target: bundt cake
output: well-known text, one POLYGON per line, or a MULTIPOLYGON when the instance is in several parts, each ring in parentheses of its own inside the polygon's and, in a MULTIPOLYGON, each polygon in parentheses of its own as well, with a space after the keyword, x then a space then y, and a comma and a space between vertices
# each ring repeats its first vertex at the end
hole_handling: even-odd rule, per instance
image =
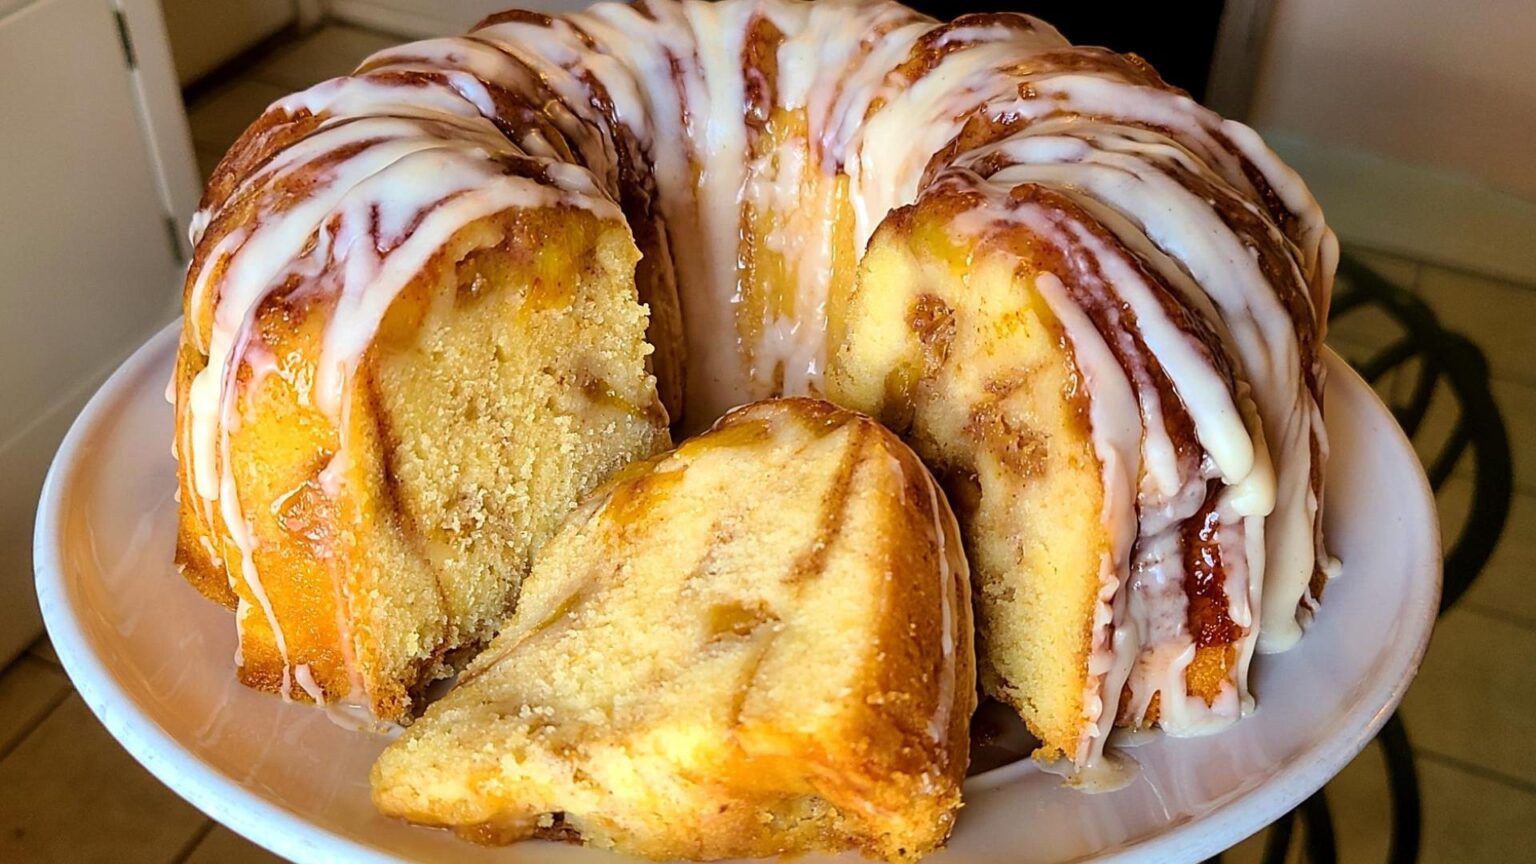
POLYGON ((752 857, 819 849, 857 848, 891 860, 916 857, 942 844, 952 825, 968 760, 968 723, 977 703, 968 574, 955 519, 931 475, 907 446, 872 419, 811 398, 787 398, 744 405, 677 449, 624 469, 578 507, 538 555, 512 619, 448 692, 382 754, 372 773, 374 799, 383 812, 494 844, 546 835, 660 859, 752 857))
POLYGON ((644 0, 558 16, 513 11, 490 17, 466 36, 413 43, 374 54, 358 71, 275 103, 220 164, 197 217, 177 403, 184 511, 179 560, 205 592, 241 606, 245 680, 286 692, 303 671, 326 701, 346 693, 344 670, 362 668, 361 688, 376 711, 399 716, 408 694, 494 630, 535 550, 581 492, 621 464, 665 445, 665 415, 680 434, 705 427, 732 405, 780 395, 820 395, 872 414, 907 438, 953 496, 974 565, 981 673, 987 692, 1015 707, 1042 741, 1039 756, 1093 765, 1114 721, 1190 734, 1221 727, 1251 707, 1246 671, 1256 646, 1279 651, 1296 639, 1334 567, 1321 541, 1321 346, 1337 246, 1305 186, 1248 128, 1207 111, 1134 57, 1069 44, 1047 24, 1021 14, 970 15, 942 24, 887 0, 644 0), (509 329, 458 327, 465 297, 497 297, 509 329), (489 375, 484 399, 464 399, 465 382, 489 375), (547 331, 532 332, 517 309, 548 316, 547 331), (435 351, 433 338, 484 350, 435 351))

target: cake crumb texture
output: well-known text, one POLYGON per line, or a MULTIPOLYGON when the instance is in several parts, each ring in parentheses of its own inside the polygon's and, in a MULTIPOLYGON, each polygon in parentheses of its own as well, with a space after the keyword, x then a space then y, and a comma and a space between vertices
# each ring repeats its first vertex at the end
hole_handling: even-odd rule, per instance
POLYGON ((967 570, 953 517, 926 470, 904 444, 869 418, 809 398, 758 402, 728 414, 710 432, 624 470, 579 507, 539 554, 511 621, 447 694, 381 756, 372 774, 375 801, 383 812, 491 844, 551 836, 653 858, 713 859, 852 848, 889 860, 914 859, 942 844, 952 827, 968 760, 968 724, 976 700, 967 570))

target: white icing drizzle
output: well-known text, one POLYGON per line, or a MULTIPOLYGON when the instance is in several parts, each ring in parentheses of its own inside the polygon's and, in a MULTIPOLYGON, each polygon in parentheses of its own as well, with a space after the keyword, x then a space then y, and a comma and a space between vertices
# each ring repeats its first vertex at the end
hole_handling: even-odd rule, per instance
POLYGON ((322 704, 326 701, 324 691, 316 681, 308 663, 297 663, 294 668, 294 678, 304 692, 317 704, 322 704))
MULTIPOLYGON (((460 38, 431 40, 376 53, 358 76, 332 80, 275 104, 264 117, 268 136, 312 116, 314 125, 197 213, 189 232, 199 251, 189 276, 187 336, 210 356, 187 401, 191 429, 179 446, 200 497, 218 505, 244 580, 287 651, 257 571, 226 456, 236 372, 263 349, 248 337, 257 311, 278 289, 319 292, 336 306, 325 332, 313 404, 339 423, 358 364, 396 293, 459 228, 501 209, 571 204, 617 220, 626 195, 652 201, 664 225, 660 256, 678 279, 687 345, 686 417, 698 429, 737 403, 777 394, 772 373, 782 367, 784 394, 815 392, 825 365, 825 308, 833 261, 860 253, 889 213, 926 195, 962 191, 979 202, 951 227, 968 238, 993 230, 1026 230, 1094 277, 1041 276, 1036 287, 1063 326, 1090 399, 1091 438, 1103 472, 1110 550, 1101 566, 1075 768, 1099 762, 1124 688, 1134 722, 1158 696, 1160 726, 1188 735, 1227 724, 1251 706, 1246 674, 1253 651, 1288 647, 1316 602, 1307 589, 1314 572, 1337 572, 1321 543, 1312 459, 1327 455, 1319 403, 1321 359, 1303 356, 1298 331, 1321 335, 1338 247, 1305 185, 1244 125, 1224 120, 1109 53, 1072 47, 1050 26, 1021 15, 975 16, 942 26, 887 0, 644 1, 634 6, 606 3, 564 17, 512 16, 460 38), (1185 587, 1185 526, 1209 511, 1237 658, 1228 687, 1211 706, 1187 693, 1185 670, 1196 653, 1185 587), (762 322, 760 344, 739 345, 741 225, 747 207, 783 217, 761 243, 791 262, 796 314, 762 322), (765 76, 746 62, 753 23, 766 20, 779 32, 769 107, 804 112, 806 134, 750 159, 747 88, 765 76), (846 176, 854 249, 841 249, 831 192, 837 177, 846 176), (999 122, 999 133, 965 153, 945 149, 978 117, 999 122), (1069 202, 1081 217, 1013 192, 1033 186, 1069 202), (1187 416, 1199 453, 1184 450, 1168 418, 1187 416), (285 199, 280 189, 302 176, 304 195, 285 199)), ((347 464, 345 440, 320 484, 329 496, 342 492, 347 464)))
MULTIPOLYGON (((989 182, 1010 186, 1028 182, 1068 189, 1097 203, 1096 215, 1180 292, 1186 303, 1200 309, 1218 328, 1248 377, 1269 443, 1284 470, 1273 476, 1274 489, 1247 488, 1258 499, 1233 501, 1240 516, 1269 515, 1265 559, 1260 566, 1233 564, 1228 577, 1243 571, 1269 580, 1273 602, 1259 607, 1282 610, 1256 631, 1264 647, 1287 648, 1301 633, 1294 614, 1318 559, 1314 543, 1316 502, 1311 500, 1311 442, 1321 421, 1315 398, 1302 377, 1296 328, 1244 239, 1225 222, 1215 207, 1165 171, 1165 163, 1202 174, 1214 185, 1221 181, 1171 141, 1102 133, 1093 139, 1039 135, 1032 129, 970 157, 1006 155, 1014 164, 990 176, 989 182)), ((1262 223, 1271 234, 1261 239, 1283 247, 1288 243, 1271 224, 1262 223)), ((1201 412, 1190 390, 1180 387, 1180 395, 1196 417, 1201 412)), ((1229 598, 1246 596, 1246 585, 1229 578, 1229 598)), ((1293 262, 1292 278, 1297 285, 1307 286, 1300 262, 1293 262)), ((1249 609, 1235 604, 1233 618, 1245 627, 1249 609)), ((1204 434, 1201 443, 1221 462, 1219 451, 1204 434)), ((1222 471, 1229 483, 1235 481, 1230 471, 1222 471)))

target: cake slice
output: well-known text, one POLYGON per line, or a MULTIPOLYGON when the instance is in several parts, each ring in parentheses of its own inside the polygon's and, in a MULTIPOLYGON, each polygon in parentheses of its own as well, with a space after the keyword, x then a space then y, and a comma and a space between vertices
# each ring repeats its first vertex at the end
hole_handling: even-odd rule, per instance
MULTIPOLYGON (((829 311, 839 346, 827 369, 829 398, 878 418, 912 445, 944 485, 957 512, 975 577, 979 677, 987 694, 1015 708, 1040 743, 1036 758, 1070 765, 1075 782, 1106 789, 1126 779, 1102 754, 1111 726, 1159 726, 1174 735, 1200 734, 1221 728, 1248 709, 1245 671, 1255 635, 1247 560, 1248 517, 1264 512, 1268 460, 1250 459, 1257 480, 1224 483, 1202 445, 1185 398, 1216 405, 1237 391, 1209 332, 1186 314, 1161 323, 1156 335, 1214 371, 1182 394, 1156 356, 1143 353, 1131 306, 1122 298, 1142 283, 1155 304, 1159 297, 1142 264, 1067 196, 1036 186, 1020 186, 999 202, 958 184, 946 184, 892 214, 871 239, 856 288, 829 311), (1058 237, 1070 228, 1092 238, 1062 252, 1058 237), (965 233, 953 228, 968 219, 975 227, 965 233)), ((1257 421, 1239 400, 1233 421, 1238 432, 1264 442, 1257 421)))
POLYGON ((534 553, 581 498, 623 465, 670 447, 667 419, 648 368, 647 309, 637 301, 634 273, 638 253, 623 222, 576 207, 514 208, 471 222, 448 237, 392 299, 374 329, 363 324, 364 311, 304 286, 276 287, 250 309, 223 368, 210 367, 208 335, 218 323, 193 294, 176 373, 181 520, 176 558, 185 576, 205 594, 235 608, 240 641, 236 672, 245 684, 301 701, 356 703, 384 721, 410 722, 417 695, 431 681, 451 674, 490 639, 512 608, 534 553), (327 409, 321 392, 327 361, 351 355, 357 364, 337 375, 336 403, 327 409), (361 340, 355 351, 335 347, 361 340))
POLYGON ((962 524, 975 577, 979 670, 985 692, 1015 708, 1042 744, 1042 756, 1077 755, 1094 683, 1089 671, 1102 561, 1110 552, 1110 538, 1100 519, 1105 483, 1091 441, 1085 393, 1055 317, 1031 285, 1039 263, 1025 247, 976 246, 952 233, 942 200, 896 212, 873 240, 862 263, 861 290, 835 312, 843 341, 829 364, 828 394, 839 403, 869 413, 905 437, 944 484, 962 524))
POLYGON ((513 618, 449 693, 382 754, 372 773, 374 800, 382 812, 490 844, 547 836, 654 858, 710 859, 853 848, 891 860, 917 857, 943 843, 952 826, 968 758, 968 725, 975 694, 968 574, 954 519, 930 475, 906 444, 868 418, 812 399, 783 399, 745 405, 676 450, 626 469, 583 503, 539 554, 513 618))

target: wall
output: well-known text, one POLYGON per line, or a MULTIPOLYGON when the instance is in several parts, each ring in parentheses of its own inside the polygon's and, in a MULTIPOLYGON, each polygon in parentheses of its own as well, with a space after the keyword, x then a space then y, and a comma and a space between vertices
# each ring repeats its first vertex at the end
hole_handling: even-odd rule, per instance
POLYGON ((590 5, 591 0, 331 0, 327 5, 329 13, 340 20, 386 32, 419 38, 459 33, 490 14, 514 7, 547 11, 577 10, 590 5))
POLYGON ((1530 156, 1536 135, 1536 3, 1529 0, 1274 0, 1270 26, 1264 36, 1249 121, 1306 179, 1344 242, 1407 255, 1419 259, 1536 285, 1536 160, 1530 156))
POLYGON ((1536 160, 1531 157, 1536 138, 1536 3, 1529 0, 1277 0, 1251 120, 1256 125, 1298 135, 1318 145, 1351 149, 1472 177, 1493 188, 1536 202, 1536 160))
POLYGON ((179 81, 184 86, 200 78, 295 20, 296 6, 293 0, 160 0, 179 81))

